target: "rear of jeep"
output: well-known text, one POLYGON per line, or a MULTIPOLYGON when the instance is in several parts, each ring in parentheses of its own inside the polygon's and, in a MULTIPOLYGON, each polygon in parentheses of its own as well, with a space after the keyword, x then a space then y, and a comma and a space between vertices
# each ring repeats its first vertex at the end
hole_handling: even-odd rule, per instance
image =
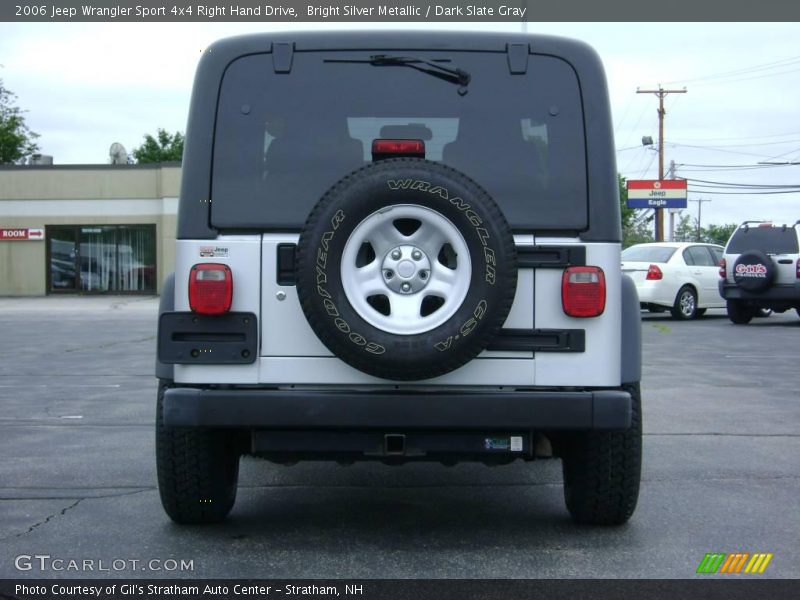
POLYGON ((800 223, 776 225, 770 222, 758 221, 747 221, 734 230, 726 246, 720 265, 719 293, 725 299, 728 316, 734 324, 745 325, 765 310, 781 313, 794 308, 800 316, 800 223))
POLYGON ((254 455, 285 464, 303 460, 379 460, 391 465, 420 460, 497 464, 555 456, 563 461, 566 506, 578 523, 623 524, 633 513, 638 495, 641 456, 640 343, 638 300, 632 281, 621 276, 618 189, 610 115, 602 66, 593 51, 579 43, 550 37, 464 33, 352 33, 249 36, 220 41, 204 54, 195 81, 184 154, 175 273, 164 285, 159 318, 158 350, 157 465, 162 505, 178 523, 215 522, 225 517, 234 505, 240 455, 254 455))

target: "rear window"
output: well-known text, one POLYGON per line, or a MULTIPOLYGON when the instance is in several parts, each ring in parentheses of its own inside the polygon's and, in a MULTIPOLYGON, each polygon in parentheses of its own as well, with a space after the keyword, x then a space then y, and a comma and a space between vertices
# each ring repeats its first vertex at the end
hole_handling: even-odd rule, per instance
POLYGON ((740 254, 749 250, 758 250, 770 254, 793 254, 798 253, 798 245, 797 234, 794 228, 788 227, 755 227, 741 228, 737 229, 727 246, 726 252, 730 254, 740 254))
POLYGON ((632 246, 622 252, 621 257, 623 261, 636 262, 646 262, 667 263, 677 249, 673 247, 655 246, 632 246))
POLYGON ((465 95, 458 94, 459 86, 405 66, 374 66, 363 63, 325 62, 331 59, 367 59, 378 52, 295 52, 290 73, 275 73, 271 54, 244 56, 228 66, 220 90, 214 147, 211 224, 219 228, 299 229, 312 207, 331 185, 352 171, 372 161, 371 147, 373 139, 423 139, 428 159, 450 165, 474 179, 494 197, 515 230, 546 229, 583 231, 588 225, 585 152, 580 92, 576 75, 567 63, 554 57, 530 56, 527 74, 510 74, 507 53, 413 51, 408 53, 430 59, 450 59, 441 65, 466 70, 472 78, 465 95))

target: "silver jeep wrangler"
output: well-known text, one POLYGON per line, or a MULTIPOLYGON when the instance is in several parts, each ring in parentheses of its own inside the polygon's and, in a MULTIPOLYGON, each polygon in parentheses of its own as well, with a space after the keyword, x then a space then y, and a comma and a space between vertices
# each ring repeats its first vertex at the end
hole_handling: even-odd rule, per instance
POLYGON ((196 76, 186 137, 177 231, 176 271, 165 283, 160 309, 156 374, 159 380, 156 437, 159 488, 165 512, 179 524, 221 521, 234 506, 240 455, 255 455, 286 464, 305 459, 379 460, 391 465, 420 460, 498 464, 549 456, 562 459, 566 505, 576 522, 617 525, 628 521, 637 503, 641 463, 640 337, 639 304, 633 283, 620 272, 621 233, 615 153, 604 72, 595 52, 579 42, 542 36, 466 33, 385 33, 345 32, 246 36, 220 41, 204 54, 196 76))

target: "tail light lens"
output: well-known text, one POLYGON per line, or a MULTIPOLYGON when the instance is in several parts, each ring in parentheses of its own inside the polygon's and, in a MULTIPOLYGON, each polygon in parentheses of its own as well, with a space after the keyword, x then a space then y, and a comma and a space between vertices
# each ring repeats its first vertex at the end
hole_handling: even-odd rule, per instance
POLYGON ((800 258, 799 258, 796 263, 796 278, 799 279, 800 279, 800 258))
POLYGON ((202 263, 193 266, 190 273, 189 284, 189 303, 192 311, 200 314, 211 315, 218 315, 229 311, 232 303, 232 297, 233 287, 231 270, 227 265, 214 263, 202 263))
POLYGON ((606 288, 604 272, 598 267, 587 266, 583 267, 571 267, 565 270, 562 277, 562 305, 564 313, 571 317, 586 318, 599 316, 604 312, 606 297, 606 288))
MULTIPOLYGON (((725 279, 727 275, 726 274, 727 263, 725 258, 720 259, 719 268, 719 276, 723 279, 725 279)), ((800 262, 798 265, 798 269, 800 269, 800 262)))
POLYGON ((646 280, 663 280, 663 273, 657 265, 651 264, 648 269, 647 275, 646 276, 646 280))

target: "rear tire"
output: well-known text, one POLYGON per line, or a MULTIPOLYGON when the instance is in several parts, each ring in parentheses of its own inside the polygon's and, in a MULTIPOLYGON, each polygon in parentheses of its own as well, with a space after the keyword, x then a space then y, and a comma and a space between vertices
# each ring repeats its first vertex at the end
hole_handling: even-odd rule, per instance
POLYGON ((691 320, 696 318, 697 314, 697 295, 693 288, 689 286, 683 286, 679 291, 676 297, 675 302, 671 310, 672 318, 679 320, 691 320))
POLYGON ((735 324, 740 325, 748 324, 753 319, 753 311, 746 305, 743 302, 735 300, 728 300, 726 304, 726 308, 729 319, 735 324))
POLYGON ((570 436, 564 440, 562 455, 565 502, 573 520, 581 524, 600 525, 622 525, 630 519, 637 505, 641 475, 642 437, 641 401, 639 383, 623 386, 632 396, 632 419, 630 428, 623 431, 592 431, 570 436))
POLYGON ((236 496, 240 453, 233 433, 225 430, 216 430, 167 427, 163 422, 163 397, 170 384, 160 379, 157 400, 156 435, 156 461, 160 498, 165 511, 174 522, 181 524, 215 523, 223 520, 233 507, 236 496))

